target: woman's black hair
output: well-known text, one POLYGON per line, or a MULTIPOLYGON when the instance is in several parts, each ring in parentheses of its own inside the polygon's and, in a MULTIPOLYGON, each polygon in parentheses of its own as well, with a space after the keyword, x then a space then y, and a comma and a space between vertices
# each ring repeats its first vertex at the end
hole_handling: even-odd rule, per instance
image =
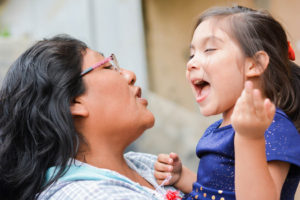
POLYGON ((261 50, 265 51, 269 56, 269 65, 262 75, 261 79, 264 92, 268 98, 275 103, 275 105, 281 109, 291 118, 300 133, 300 67, 288 58, 288 43, 286 34, 281 24, 277 21, 266 11, 260 11, 241 6, 235 6, 233 7, 221 7, 209 9, 202 14, 198 20, 195 29, 201 23, 207 19, 212 18, 224 20, 226 22, 228 34, 237 41, 246 57, 250 57, 255 58, 256 53, 261 50))
POLYGON ((83 56, 87 48, 86 44, 67 35, 60 35, 52 38, 39 41, 21 55, 11 66, 3 82, 0 92, 0 198, 12 200, 16 199, 25 200, 37 199, 40 192, 56 180, 62 175, 68 164, 70 158, 73 160, 78 149, 80 135, 76 132, 70 110, 70 106, 75 97, 83 93, 84 89, 83 81, 80 77, 83 56), (61 170, 45 185, 45 176, 47 169, 52 166, 59 166, 61 170))

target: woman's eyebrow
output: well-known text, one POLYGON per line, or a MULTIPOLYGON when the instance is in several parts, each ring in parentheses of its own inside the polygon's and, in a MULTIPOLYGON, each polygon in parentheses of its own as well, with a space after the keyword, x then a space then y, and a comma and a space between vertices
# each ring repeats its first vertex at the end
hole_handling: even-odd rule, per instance
POLYGON ((103 53, 98 51, 96 52, 98 53, 104 57, 105 57, 103 53))

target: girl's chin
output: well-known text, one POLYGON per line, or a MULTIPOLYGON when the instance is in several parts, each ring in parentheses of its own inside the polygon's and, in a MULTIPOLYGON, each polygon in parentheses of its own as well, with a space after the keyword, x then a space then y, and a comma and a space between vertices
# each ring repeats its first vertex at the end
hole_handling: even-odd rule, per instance
POLYGON ((214 110, 209 109, 205 108, 207 109, 199 107, 200 111, 200 112, 202 115, 207 117, 219 114, 221 113, 218 113, 214 110))

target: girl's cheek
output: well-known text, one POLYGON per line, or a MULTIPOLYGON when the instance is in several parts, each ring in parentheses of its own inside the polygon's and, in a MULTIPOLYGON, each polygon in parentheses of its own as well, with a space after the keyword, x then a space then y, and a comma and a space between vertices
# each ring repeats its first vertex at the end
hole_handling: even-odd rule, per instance
POLYGON ((186 70, 186 79, 189 80, 189 72, 190 71, 186 70))

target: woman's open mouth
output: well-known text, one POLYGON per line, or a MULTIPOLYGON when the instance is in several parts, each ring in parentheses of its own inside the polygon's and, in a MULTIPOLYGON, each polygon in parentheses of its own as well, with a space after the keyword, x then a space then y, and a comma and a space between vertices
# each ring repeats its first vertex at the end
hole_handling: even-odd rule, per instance
POLYGON ((139 99, 139 103, 140 102, 146 106, 148 105, 148 101, 144 98, 142 96, 142 91, 140 87, 136 87, 135 96, 138 101, 139 99))

